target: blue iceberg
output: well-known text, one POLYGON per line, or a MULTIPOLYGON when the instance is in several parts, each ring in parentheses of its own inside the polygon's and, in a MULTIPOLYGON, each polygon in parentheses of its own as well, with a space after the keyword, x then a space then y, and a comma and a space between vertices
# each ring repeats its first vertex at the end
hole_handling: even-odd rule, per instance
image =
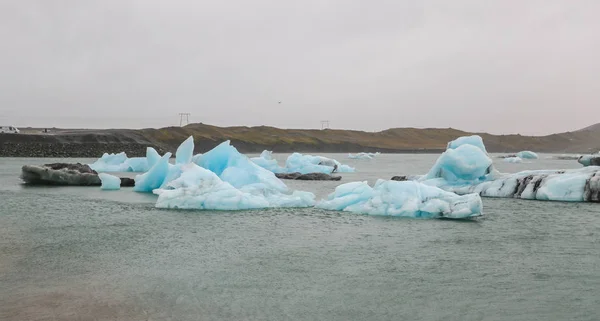
POLYGON ((284 194, 279 191, 266 188, 260 184, 250 184, 237 188, 228 182, 222 180, 217 174, 193 163, 181 166, 182 173, 178 178, 170 182, 163 188, 153 191, 159 196, 156 204, 157 208, 178 209, 224 210, 259 209, 273 207, 308 207, 314 205, 314 197, 312 193, 296 191, 290 194, 284 194))
POLYGON ((523 159, 538 159, 539 157, 535 152, 529 151, 522 151, 518 153, 517 152, 516 157, 523 159))
POLYGON ((103 173, 99 173, 98 175, 101 181, 101 189, 104 190, 119 190, 121 185, 121 179, 118 177, 109 174, 103 173))
POLYGON ((285 167, 280 167, 275 159, 272 158, 272 152, 264 150, 260 156, 251 159, 253 163, 274 173, 295 173, 297 172, 302 174, 315 173, 321 173, 330 174, 334 172, 344 173, 345 172, 354 172, 355 169, 347 165, 342 164, 336 160, 320 156, 306 155, 298 153, 294 153, 287 158, 285 167))
POLYGON ((315 195, 309 192, 289 191, 286 185, 271 172, 255 164, 247 156, 240 154, 227 140, 210 151, 192 157, 194 146, 191 136, 177 149, 175 164, 168 164, 170 154, 163 156, 146 174, 136 176, 134 190, 142 192, 152 192, 159 195, 156 206, 162 208, 229 210, 236 210, 278 207, 306 207, 313 206, 315 202, 315 195))
POLYGON ((272 157, 272 151, 264 150, 260 155, 259 157, 254 157, 250 160, 259 166, 270 171, 274 173, 284 173, 285 169, 279 166, 277 160, 272 157))
POLYGON ((580 201, 598 202, 600 198, 600 167, 594 166, 572 170, 542 170, 524 171, 516 173, 501 173, 494 169, 484 147, 479 146, 478 140, 461 140, 466 143, 454 148, 458 144, 449 144, 447 150, 441 155, 432 169, 428 174, 422 176, 408 177, 424 184, 438 187, 444 190, 462 195, 476 193, 486 197, 504 197, 537 200, 566 201, 580 201), (469 142, 477 142, 470 146, 469 142))
POLYGON ((324 173, 329 174, 335 171, 336 172, 341 173, 354 172, 355 169, 347 165, 342 164, 336 160, 320 156, 306 155, 298 153, 294 153, 287 158, 285 168, 287 173, 291 173, 298 172, 302 174, 315 173, 324 173))
POLYGON ((582 155, 577 158, 577 161, 584 166, 599 166, 600 164, 600 154, 593 154, 589 155, 582 155))
POLYGON ((170 168, 169 160, 172 154, 171 153, 167 153, 158 160, 150 170, 143 174, 135 176, 135 182, 134 191, 141 192, 151 192, 155 189, 159 188, 163 184, 169 173, 169 166, 170 168))
POLYGON ((88 165, 94 170, 98 172, 147 172, 160 158, 160 156, 153 147, 148 147, 146 151, 146 157, 140 157, 128 158, 126 153, 122 152, 117 154, 112 154, 104 153, 102 157, 95 162, 88 165))
POLYGON ((480 196, 476 194, 469 194, 461 196, 413 181, 392 181, 378 180, 373 188, 365 182, 354 182, 341 185, 337 187, 334 193, 330 194, 327 200, 320 201, 315 207, 328 210, 344 211, 360 214, 421 218, 447 218, 460 219, 469 218, 481 215, 482 203, 480 196))

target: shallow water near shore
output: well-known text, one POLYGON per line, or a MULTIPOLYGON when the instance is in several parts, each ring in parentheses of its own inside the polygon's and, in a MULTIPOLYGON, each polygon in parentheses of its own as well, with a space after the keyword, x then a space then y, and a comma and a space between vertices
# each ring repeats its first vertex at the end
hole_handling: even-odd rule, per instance
MULTIPOLYGON (((27 187, 19 184, 20 167, 25 164, 40 164, 58 161, 91 163, 93 159, 0 158, 0 320, 597 320, 600 313, 600 204, 527 201, 511 199, 483 199, 484 216, 468 221, 404 219, 358 215, 310 209, 275 209, 233 212, 160 210, 154 208, 155 195, 137 193, 125 188, 120 191, 101 191, 99 187, 27 187)), ((314 192, 319 199, 327 196, 338 184, 359 180, 372 182, 398 175, 426 173, 439 155, 401 154, 383 154, 372 160, 349 160, 345 154, 323 154, 355 167, 358 172, 345 174, 341 182, 285 182, 290 188, 314 192)), ((510 165, 494 157, 497 168, 505 173, 528 169, 563 169, 581 167, 576 161, 549 159, 550 155, 540 155, 541 159, 510 165)), ((273 155, 282 163, 287 155, 273 155)))

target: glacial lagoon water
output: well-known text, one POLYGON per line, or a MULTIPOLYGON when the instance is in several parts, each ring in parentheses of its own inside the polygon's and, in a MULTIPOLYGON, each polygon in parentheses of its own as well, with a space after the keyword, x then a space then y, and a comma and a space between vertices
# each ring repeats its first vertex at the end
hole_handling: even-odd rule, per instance
MULTIPOLYGON (((91 163, 91 159, 62 159, 0 158, 0 320, 495 320, 598 320, 600 313, 600 204, 528 201, 509 199, 483 199, 484 217, 468 221, 405 219, 366 216, 310 209, 276 209, 233 212, 160 210, 154 208, 155 196, 137 193, 125 188, 119 191, 103 191, 98 187, 28 187, 21 185, 18 177, 21 165, 62 161, 91 163)), ((357 168, 357 173, 344 173, 342 182, 365 180, 371 182, 396 175, 426 173, 439 155, 383 154, 372 160, 352 160, 341 154, 322 154, 357 168)), ((494 157, 497 169, 507 172, 534 169, 579 168, 577 161, 555 160, 542 153, 541 159, 511 165, 494 157)), ((290 188, 314 192, 319 200, 330 193, 340 182, 286 182, 290 188)), ((281 163, 287 155, 274 155, 281 163)))

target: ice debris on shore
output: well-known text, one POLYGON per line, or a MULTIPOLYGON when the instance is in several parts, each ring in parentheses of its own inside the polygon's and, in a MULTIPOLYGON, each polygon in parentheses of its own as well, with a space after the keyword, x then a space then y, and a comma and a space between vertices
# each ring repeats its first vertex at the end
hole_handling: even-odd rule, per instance
POLYGON ((448 148, 439 158, 428 174, 421 176, 408 177, 431 186, 435 186, 447 191, 456 193, 461 195, 475 193, 488 197, 505 197, 538 200, 569 201, 585 201, 596 202, 600 201, 600 167, 592 166, 580 169, 568 170, 542 170, 524 171, 516 173, 501 173, 495 170, 483 144, 482 138, 477 139, 472 136, 468 139, 460 138, 448 144, 448 148))
POLYGON ((118 177, 109 174, 103 173, 99 173, 98 175, 101 181, 101 189, 104 190, 119 190, 121 186, 121 179, 118 177))
POLYGON ((102 157, 95 162, 89 165, 92 169, 98 172, 147 172, 160 158, 160 156, 154 148, 148 147, 146 151, 146 157, 140 157, 128 158, 125 152, 114 154, 104 153, 102 157))
POLYGON ((423 218, 442 218, 463 219, 481 215, 482 203, 480 196, 476 194, 459 195, 413 181, 392 181, 378 180, 373 188, 365 182, 354 182, 341 185, 336 188, 334 193, 330 194, 327 200, 321 201, 315 206, 320 209, 343 211, 361 214, 423 218))
POLYGON ((313 193, 298 191, 291 192, 284 183, 271 172, 257 165, 244 155, 240 154, 228 141, 224 142, 208 152, 200 155, 193 156, 194 145, 192 136, 178 147, 174 166, 168 162, 171 155, 167 153, 145 174, 137 176, 134 190, 142 192, 152 192, 159 196, 155 207, 164 208, 220 210, 237 210, 276 207, 309 207, 314 205, 315 197, 313 193))
POLYGON ((303 174, 314 173, 321 173, 330 174, 333 172, 341 173, 354 172, 355 169, 347 165, 341 164, 339 161, 321 156, 305 155, 298 153, 294 153, 287 158, 285 165, 285 167, 280 167, 275 159, 272 158, 272 152, 264 150, 260 156, 251 159, 255 164, 274 173, 299 173, 303 174))

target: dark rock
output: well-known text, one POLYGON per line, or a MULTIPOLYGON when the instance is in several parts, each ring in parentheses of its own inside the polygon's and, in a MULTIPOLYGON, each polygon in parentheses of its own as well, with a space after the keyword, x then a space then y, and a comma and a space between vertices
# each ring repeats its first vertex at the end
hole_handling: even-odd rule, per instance
POLYGON ((74 164, 54 163, 56 164, 36 165, 26 165, 22 167, 22 171, 21 178, 25 183, 33 185, 61 185, 84 186, 101 186, 101 181, 96 172, 91 169, 88 165, 82 164, 74 164))
POLYGON ((406 181, 408 180, 407 176, 393 176, 391 179, 391 180, 396 181, 406 181))
POLYGON ((341 176, 332 176, 327 174, 321 173, 313 173, 303 174, 297 172, 293 173, 279 173, 275 174, 278 178, 282 179, 297 180, 308 180, 329 181, 337 181, 341 180, 341 176))
MULTIPOLYGON (((21 179, 27 184, 32 185, 51 185, 74 186, 101 186, 101 181, 97 172, 91 169, 88 165, 84 164, 52 163, 54 164, 36 165, 26 165, 22 167, 21 179)), ((131 187, 135 185, 134 179, 130 178, 121 178, 121 187, 131 187)))
POLYGON ((595 157, 590 159, 590 166, 600 166, 600 157, 595 157))
POLYGON ((131 187, 135 186, 135 180, 131 178, 123 177, 120 178, 121 182, 121 187, 131 187))

